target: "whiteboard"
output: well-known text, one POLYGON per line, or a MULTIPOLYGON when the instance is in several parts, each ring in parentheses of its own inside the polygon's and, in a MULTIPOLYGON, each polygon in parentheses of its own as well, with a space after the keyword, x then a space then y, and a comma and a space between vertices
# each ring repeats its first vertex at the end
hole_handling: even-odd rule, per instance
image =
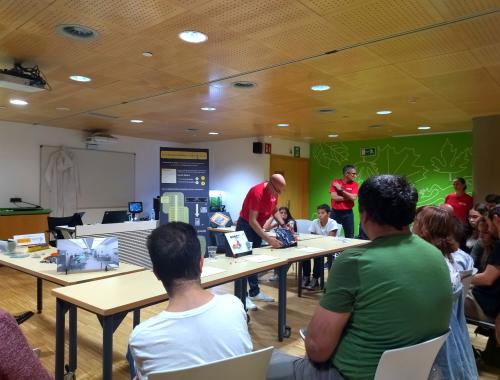
MULTIPOLYGON (((104 208, 126 208, 129 202, 135 200, 135 153, 117 152, 64 147, 74 155, 79 174, 80 191, 77 195, 77 209, 104 208)), ((49 187, 43 177, 51 154, 59 150, 61 146, 54 146, 40 145, 40 204, 44 207, 49 204, 49 187)))

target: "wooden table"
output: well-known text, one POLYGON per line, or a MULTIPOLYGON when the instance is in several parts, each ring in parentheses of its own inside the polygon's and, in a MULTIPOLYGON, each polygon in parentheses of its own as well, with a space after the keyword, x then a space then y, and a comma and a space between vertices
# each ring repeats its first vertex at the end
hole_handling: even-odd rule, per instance
MULTIPOLYGON (((65 311, 78 307, 96 314, 103 328, 103 379, 112 379, 112 357, 113 333, 130 311, 134 311, 134 327, 139 323, 139 308, 147 307, 167 300, 168 296, 162 284, 151 271, 144 271, 94 282, 61 288, 52 289, 52 293, 56 298, 56 354, 55 373, 56 379, 64 379, 65 311)), ((258 263, 248 261, 244 258, 235 259, 225 257, 219 257, 215 260, 206 260, 202 277, 202 286, 207 288, 236 280, 235 293, 244 302, 245 293, 243 284, 247 276, 286 265, 287 259, 276 257, 270 261, 258 263), (219 274, 206 275, 207 268, 216 268, 222 270, 219 274)), ((69 352, 76 356, 76 323, 69 326, 69 335, 75 338, 69 342, 69 352)), ((76 369, 76 360, 70 357, 69 366, 69 371, 73 373, 76 369)))
MULTIPOLYGON (((64 374, 65 320, 65 311, 69 308, 80 307, 97 315, 103 328, 103 379, 112 379, 112 345, 114 331, 130 311, 134 311, 134 327, 138 322, 138 310, 167 300, 168 296, 163 286, 150 271, 146 271, 84 284, 55 289, 51 292, 56 298, 56 365, 55 369, 56 379, 63 379, 64 374)), ((246 295, 246 276, 272 269, 278 269, 279 277, 278 320, 278 339, 281 341, 291 333, 290 329, 286 324, 286 273, 291 263, 344 250, 348 248, 366 244, 367 241, 351 239, 346 240, 324 237, 319 237, 298 243, 298 247, 283 249, 262 248, 254 249, 253 256, 265 255, 274 257, 274 260, 259 263, 247 261, 246 257, 238 258, 235 263, 231 258, 219 257, 214 261, 206 260, 204 267, 223 269, 225 271, 208 276, 202 275, 202 286, 206 288, 235 281, 235 293, 244 303, 246 295), (314 252, 307 251, 308 247, 317 248, 314 252)), ((76 355, 76 340, 70 343, 70 351, 76 355)), ((76 322, 74 326, 69 326, 70 334, 76 336, 76 322)), ((75 371, 76 365, 70 361, 69 365, 70 371, 75 371)))
MULTIPOLYGON (((68 273, 57 272, 57 267, 55 263, 41 263, 42 258, 47 256, 56 251, 54 248, 43 250, 30 253, 28 257, 22 258, 14 258, 11 256, 0 252, 0 264, 33 276, 37 278, 37 310, 39 314, 43 308, 42 290, 43 292, 43 284, 42 280, 46 280, 53 283, 63 286, 68 286, 115 276, 141 271, 146 269, 135 265, 121 262, 118 269, 106 271, 80 272, 68 273)), ((26 249, 22 248, 18 248, 15 252, 26 253, 26 249)))

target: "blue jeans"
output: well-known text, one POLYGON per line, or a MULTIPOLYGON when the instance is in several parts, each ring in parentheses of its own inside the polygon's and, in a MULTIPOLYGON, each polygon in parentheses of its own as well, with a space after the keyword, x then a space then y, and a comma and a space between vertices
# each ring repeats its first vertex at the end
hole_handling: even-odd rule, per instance
POLYGON ((354 238, 354 216, 352 210, 340 210, 332 209, 330 217, 342 225, 345 238, 354 238))
MULTIPOLYGON (((253 244, 252 248, 257 248, 261 247, 262 242, 262 238, 255 232, 248 222, 240 217, 237 222, 237 226, 236 231, 244 231, 247 237, 248 241, 252 242, 253 244)), ((258 275, 254 274, 247 277, 248 280, 249 290, 248 294, 252 297, 256 296, 260 291, 258 283, 258 275)))

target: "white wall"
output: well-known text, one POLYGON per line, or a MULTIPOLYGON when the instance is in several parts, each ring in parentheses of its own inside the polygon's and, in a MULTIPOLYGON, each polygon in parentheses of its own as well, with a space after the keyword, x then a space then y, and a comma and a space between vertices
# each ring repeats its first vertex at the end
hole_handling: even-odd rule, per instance
MULTIPOLYGON (((80 131, 19 123, 0 121, 0 207, 12 207, 8 199, 12 197, 20 197, 25 201, 33 203, 39 203, 40 159, 40 145, 61 145, 84 148, 85 146, 82 139, 83 133, 80 131)), ((163 146, 183 146, 183 144, 121 136, 116 136, 119 138, 117 143, 106 146, 100 149, 124 152, 136 153, 135 193, 137 200, 144 202, 144 209, 147 216, 152 206, 152 198, 159 194, 159 148, 163 146)), ((101 221, 103 209, 95 209, 93 210, 81 210, 86 212, 84 219, 86 223, 101 221)))
POLYGON ((298 142, 287 140, 268 138, 264 140, 260 140, 257 138, 244 138, 211 142, 198 143, 189 145, 191 147, 204 148, 209 149, 210 161, 210 190, 222 191, 222 200, 234 220, 238 218, 243 201, 250 187, 264 180, 269 177, 270 163, 270 155, 266 154, 254 154, 252 151, 252 144, 256 141, 260 141, 272 143, 272 154, 286 155, 291 157, 290 150, 295 145, 301 146, 301 157, 309 158, 309 143, 298 142))
MULTIPOLYGON (((40 145, 61 145, 84 148, 81 131, 28 124, 0 121, 0 207, 11 207, 9 197, 20 197, 26 202, 39 203, 40 159, 40 145)), ((210 149, 210 189, 224 191, 223 200, 233 218, 237 218, 244 198, 249 188, 268 177, 269 173, 270 155, 252 153, 252 144, 257 138, 238 139, 199 143, 187 146, 210 149)), ((136 153, 136 179, 135 188, 136 200, 144 202, 144 209, 147 215, 152 207, 152 200, 159 192, 159 160, 158 156, 160 147, 186 147, 187 145, 172 142, 143 139, 121 136, 116 136, 120 138, 117 143, 100 148, 106 150, 136 153)), ((301 157, 309 158, 309 143, 269 138, 264 141, 272 143, 272 154, 289 155, 295 144, 301 146, 301 157)), ((84 218, 85 223, 93 223, 101 220, 104 209, 88 209, 84 218)))

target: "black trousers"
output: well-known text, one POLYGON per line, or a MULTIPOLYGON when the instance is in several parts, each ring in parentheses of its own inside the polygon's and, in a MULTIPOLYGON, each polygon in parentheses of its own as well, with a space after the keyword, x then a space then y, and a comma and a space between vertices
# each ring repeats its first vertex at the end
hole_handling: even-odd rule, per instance
POLYGON ((340 210, 332 209, 330 217, 338 223, 342 225, 345 238, 354 238, 354 216, 352 210, 340 210))

